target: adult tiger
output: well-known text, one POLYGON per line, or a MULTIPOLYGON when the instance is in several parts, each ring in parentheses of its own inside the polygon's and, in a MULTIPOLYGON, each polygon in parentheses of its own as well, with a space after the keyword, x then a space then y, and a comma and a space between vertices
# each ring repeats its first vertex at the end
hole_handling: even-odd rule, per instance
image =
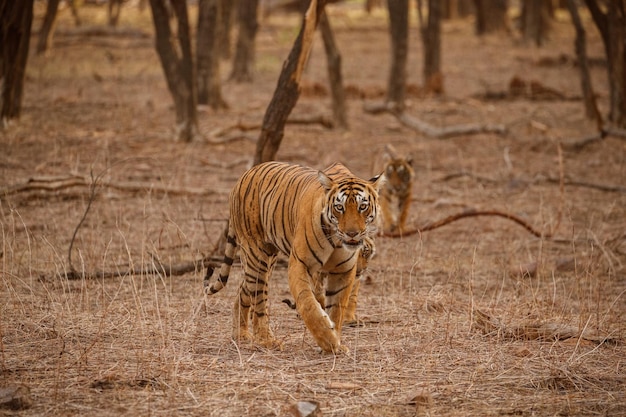
POLYGON ((341 343, 341 329, 356 273, 357 258, 364 239, 374 233, 378 208, 378 190, 383 181, 382 175, 367 181, 357 178, 341 164, 334 164, 323 172, 310 168, 278 162, 267 162, 251 168, 239 180, 230 194, 230 218, 226 249, 218 280, 209 287, 209 280, 213 272, 212 267, 208 269, 204 284, 207 294, 214 294, 226 285, 237 247, 240 252, 244 274, 234 306, 232 335, 235 340, 251 340, 265 347, 282 348, 281 343, 275 339, 270 328, 267 304, 268 282, 279 251, 289 256, 288 277, 290 291, 295 300, 298 312, 317 343, 324 351, 336 353, 348 351, 341 343), (326 297, 330 307, 328 314, 316 299, 314 293, 315 277, 320 272, 328 274, 326 297), (252 315, 253 336, 247 329, 252 315))

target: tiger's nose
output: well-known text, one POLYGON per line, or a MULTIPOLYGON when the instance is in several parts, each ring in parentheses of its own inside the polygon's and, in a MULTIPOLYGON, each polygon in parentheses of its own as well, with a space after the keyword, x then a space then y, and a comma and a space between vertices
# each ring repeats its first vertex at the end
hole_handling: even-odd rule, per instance
POLYGON ((358 231, 347 231, 346 234, 348 237, 352 238, 356 237, 359 233, 358 231))

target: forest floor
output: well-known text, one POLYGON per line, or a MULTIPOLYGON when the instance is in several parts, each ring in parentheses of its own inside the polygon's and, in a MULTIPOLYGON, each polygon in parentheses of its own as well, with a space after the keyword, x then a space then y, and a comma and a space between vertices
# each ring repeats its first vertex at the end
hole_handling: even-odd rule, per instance
MULTIPOLYGON (((277 268, 270 284, 271 325, 285 350, 275 351, 235 344, 230 338, 231 312, 241 268, 235 266, 229 287, 208 299, 202 293, 203 270, 173 276, 161 272, 168 265, 179 265, 209 256, 226 221, 228 192, 252 159, 258 129, 237 131, 237 127, 260 125, 279 73, 299 29, 297 16, 276 14, 262 20, 258 34, 254 83, 237 84, 229 81, 230 63, 222 62, 223 94, 231 108, 219 112, 200 108, 201 137, 191 143, 173 142, 174 111, 153 42, 150 12, 124 7, 119 30, 105 29, 105 8, 86 5, 81 9, 84 25, 76 29, 67 9, 62 10, 50 53, 29 58, 21 120, 0 132, 0 338, 0 398, 11 387, 24 386, 30 393, 30 406, 18 415, 155 415, 284 416, 299 401, 317 402, 324 416, 626 415, 626 141, 613 136, 581 146, 575 144, 595 134, 594 124, 585 120, 574 50, 574 31, 565 12, 558 14, 548 41, 540 48, 522 43, 514 33, 476 38, 471 19, 443 23, 444 95, 421 95, 421 49, 415 15, 411 27, 408 114, 437 127, 470 123, 503 124, 508 131, 434 139, 405 127, 391 114, 371 115, 362 106, 384 99, 390 54, 385 12, 368 15, 352 3, 329 9, 343 61, 343 79, 349 90, 349 130, 330 129, 317 124, 287 126, 278 159, 321 168, 340 160, 361 178, 373 175, 384 144, 392 143, 400 153, 413 156, 416 173, 409 224, 422 225, 465 210, 499 210, 515 214, 544 234, 540 238, 502 217, 467 218, 425 233, 399 238, 377 237, 377 251, 361 289, 358 307, 361 326, 344 328, 342 341, 351 351, 342 356, 322 355, 301 321, 281 300, 289 295, 285 267, 277 268), (507 97, 511 78, 537 82, 559 93, 560 97, 507 97), (80 272, 117 271, 121 276, 71 280, 64 274, 72 267, 80 272), (125 270, 155 267, 158 273, 125 274, 125 270), (242 133, 220 144, 231 133, 242 133)), ((318 37, 304 79, 305 89, 292 115, 331 115, 324 52, 318 37)), ((607 115, 608 91, 602 41, 586 15, 593 81, 602 113, 607 115)), ((41 26, 44 5, 37 3, 35 30, 41 26)))

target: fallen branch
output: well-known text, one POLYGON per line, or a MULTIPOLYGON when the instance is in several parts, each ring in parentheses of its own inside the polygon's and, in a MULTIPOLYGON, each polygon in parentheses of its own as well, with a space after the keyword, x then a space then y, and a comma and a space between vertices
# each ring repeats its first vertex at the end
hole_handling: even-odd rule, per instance
POLYGON ((150 275, 179 276, 191 272, 202 270, 210 266, 216 269, 221 264, 221 259, 214 257, 208 257, 203 259, 177 264, 162 264, 157 262, 154 266, 143 266, 139 268, 129 268, 121 270, 88 272, 84 273, 71 269, 63 275, 69 280, 114 278, 133 275, 150 275))
MULTIPOLYGON (((56 191, 68 188, 91 186, 92 182, 87 176, 70 175, 65 177, 34 177, 21 184, 16 184, 0 190, 0 195, 5 196, 26 192, 35 191, 56 191)), ((98 185, 104 187, 130 192, 143 192, 147 191, 155 193, 178 195, 209 195, 217 193, 214 189, 190 188, 183 188, 154 183, 126 182, 99 181, 98 185)))
POLYGON ((545 234, 537 230, 521 218, 513 214, 496 210, 472 210, 474 209, 454 214, 442 219, 418 228, 408 230, 401 232, 383 233, 383 236, 396 238, 397 237, 407 237, 415 234, 419 234, 436 229, 464 218, 484 216, 498 216, 515 222, 523 227, 532 234, 537 237, 544 238, 550 238, 552 234, 551 233, 545 234))
POLYGON ((573 338, 585 340, 598 344, 606 343, 617 344, 619 339, 588 334, 585 330, 581 331, 574 327, 560 324, 535 322, 514 326, 506 326, 498 320, 479 310, 474 309, 472 313, 473 319, 473 326, 484 334, 497 336, 512 340, 529 340, 552 341, 560 341, 573 338))
POLYGON ((569 151, 579 152, 589 145, 605 140, 609 136, 624 140, 626 137, 626 129, 622 129, 613 127, 603 127, 600 131, 592 135, 583 138, 573 142, 563 144, 564 148, 569 151))
MULTIPOLYGON (((565 185, 582 187, 594 189, 606 192, 626 193, 626 187, 617 185, 613 185, 599 184, 582 181, 574 180, 566 180, 564 183, 565 185)), ((553 183, 558 183, 560 179, 549 177, 546 182, 553 183)))
MULTIPOLYGON (((215 130, 209 134, 212 139, 208 139, 208 144, 222 144, 237 140, 244 139, 256 142, 257 138, 244 133, 254 130, 259 130, 263 127, 261 123, 244 123, 239 120, 236 124, 215 130)), ((299 125, 318 124, 328 129, 334 128, 334 121, 329 117, 323 114, 302 114, 300 115, 292 115, 287 119, 286 124, 299 125)))
POLYGON ((397 115, 398 120, 406 126, 427 136, 442 139, 450 138, 456 136, 484 133, 506 134, 506 127, 502 125, 476 124, 468 124, 451 126, 440 128, 431 125, 413 117, 404 112, 397 115))
POLYGON ((403 111, 398 111, 397 106, 392 103, 366 103, 364 106, 364 111, 371 114, 389 113, 395 116, 403 125, 427 136, 440 139, 445 139, 457 136, 485 133, 505 134, 508 131, 504 125, 476 124, 466 124, 443 127, 437 127, 415 118, 403 111))

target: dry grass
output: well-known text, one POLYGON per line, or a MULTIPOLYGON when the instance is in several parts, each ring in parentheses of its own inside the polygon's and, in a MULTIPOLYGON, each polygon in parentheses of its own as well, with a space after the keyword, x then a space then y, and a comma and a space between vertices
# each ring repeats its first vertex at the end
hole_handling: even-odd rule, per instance
MULTIPOLYGON (((276 270, 271 289, 272 326, 286 348, 281 353, 236 344, 229 338, 231 310, 238 274, 224 291, 206 300, 202 294, 202 270, 179 277, 134 275, 109 280, 65 280, 69 241, 89 202, 89 187, 78 186, 51 193, 36 191, 0 197, 0 387, 22 384, 30 388, 32 406, 19 415, 167 415, 264 416, 285 415, 297 401, 317 401, 324 416, 503 415, 626 415, 626 294, 626 195, 569 185, 562 200, 557 185, 545 179, 559 177, 556 141, 570 142, 592 131, 579 102, 482 102, 468 97, 486 88, 503 88, 515 72, 565 91, 578 92, 577 68, 536 66, 539 57, 573 53, 573 31, 566 22, 556 24, 552 40, 540 51, 500 37, 478 40, 471 35, 471 21, 444 24, 446 98, 414 100, 410 111, 436 125, 484 121, 509 125, 509 136, 478 135, 441 141, 420 137, 400 126, 392 117, 365 115, 358 100, 350 101, 350 132, 337 132, 314 126, 289 126, 279 158, 320 167, 340 159, 361 176, 369 175, 374 154, 388 142, 415 157, 417 174, 411 220, 421 225, 469 207, 511 211, 546 231, 556 224, 561 205, 564 211, 554 240, 537 239, 515 224, 499 218, 467 219, 424 234, 401 239, 381 238, 360 297, 359 313, 364 325, 343 330, 350 353, 343 356, 321 355, 296 314, 279 301, 288 294, 285 269, 276 270), (573 337, 559 340, 537 329, 567 329, 573 337), (461 170, 475 175, 440 180, 461 170), (479 320, 481 312, 490 316, 489 327, 479 320)), ((188 261, 206 255, 216 241, 227 213, 226 194, 244 167, 223 165, 253 154, 254 144, 247 141, 216 145, 201 141, 186 145, 169 141, 174 115, 150 38, 89 37, 61 31, 50 56, 30 58, 23 121, 2 133, 0 141, 0 183, 9 186, 36 176, 104 174, 104 180, 162 185, 140 192, 97 187, 94 203, 78 233, 71 261, 79 271, 107 270, 188 261), (206 196, 169 194, 155 191, 164 187, 212 189, 206 196)), ((258 52, 261 63, 254 85, 223 85, 232 110, 220 114, 203 111, 200 122, 205 133, 247 120, 259 121, 273 89, 277 73, 291 41, 289 23, 278 16, 262 24, 258 52)), ((346 83, 385 88, 388 44, 382 15, 366 18, 339 7, 335 20, 339 45, 344 51, 346 83)), ((622 140, 610 138, 577 152, 564 151, 565 177, 617 186, 626 182, 626 149, 622 140)), ((316 46, 306 77, 313 82, 325 83, 323 51, 316 46)), ((304 113, 327 111, 327 97, 303 97, 295 110, 304 113)), ((602 106, 607 98, 604 68, 593 68, 602 106)), ((589 32, 591 55, 602 56, 598 34, 589 32)), ((148 32, 149 15, 132 15, 138 26, 148 32)), ((419 71, 414 71, 409 82, 419 84, 419 71)), ((415 52, 409 65, 420 68, 415 52)))

